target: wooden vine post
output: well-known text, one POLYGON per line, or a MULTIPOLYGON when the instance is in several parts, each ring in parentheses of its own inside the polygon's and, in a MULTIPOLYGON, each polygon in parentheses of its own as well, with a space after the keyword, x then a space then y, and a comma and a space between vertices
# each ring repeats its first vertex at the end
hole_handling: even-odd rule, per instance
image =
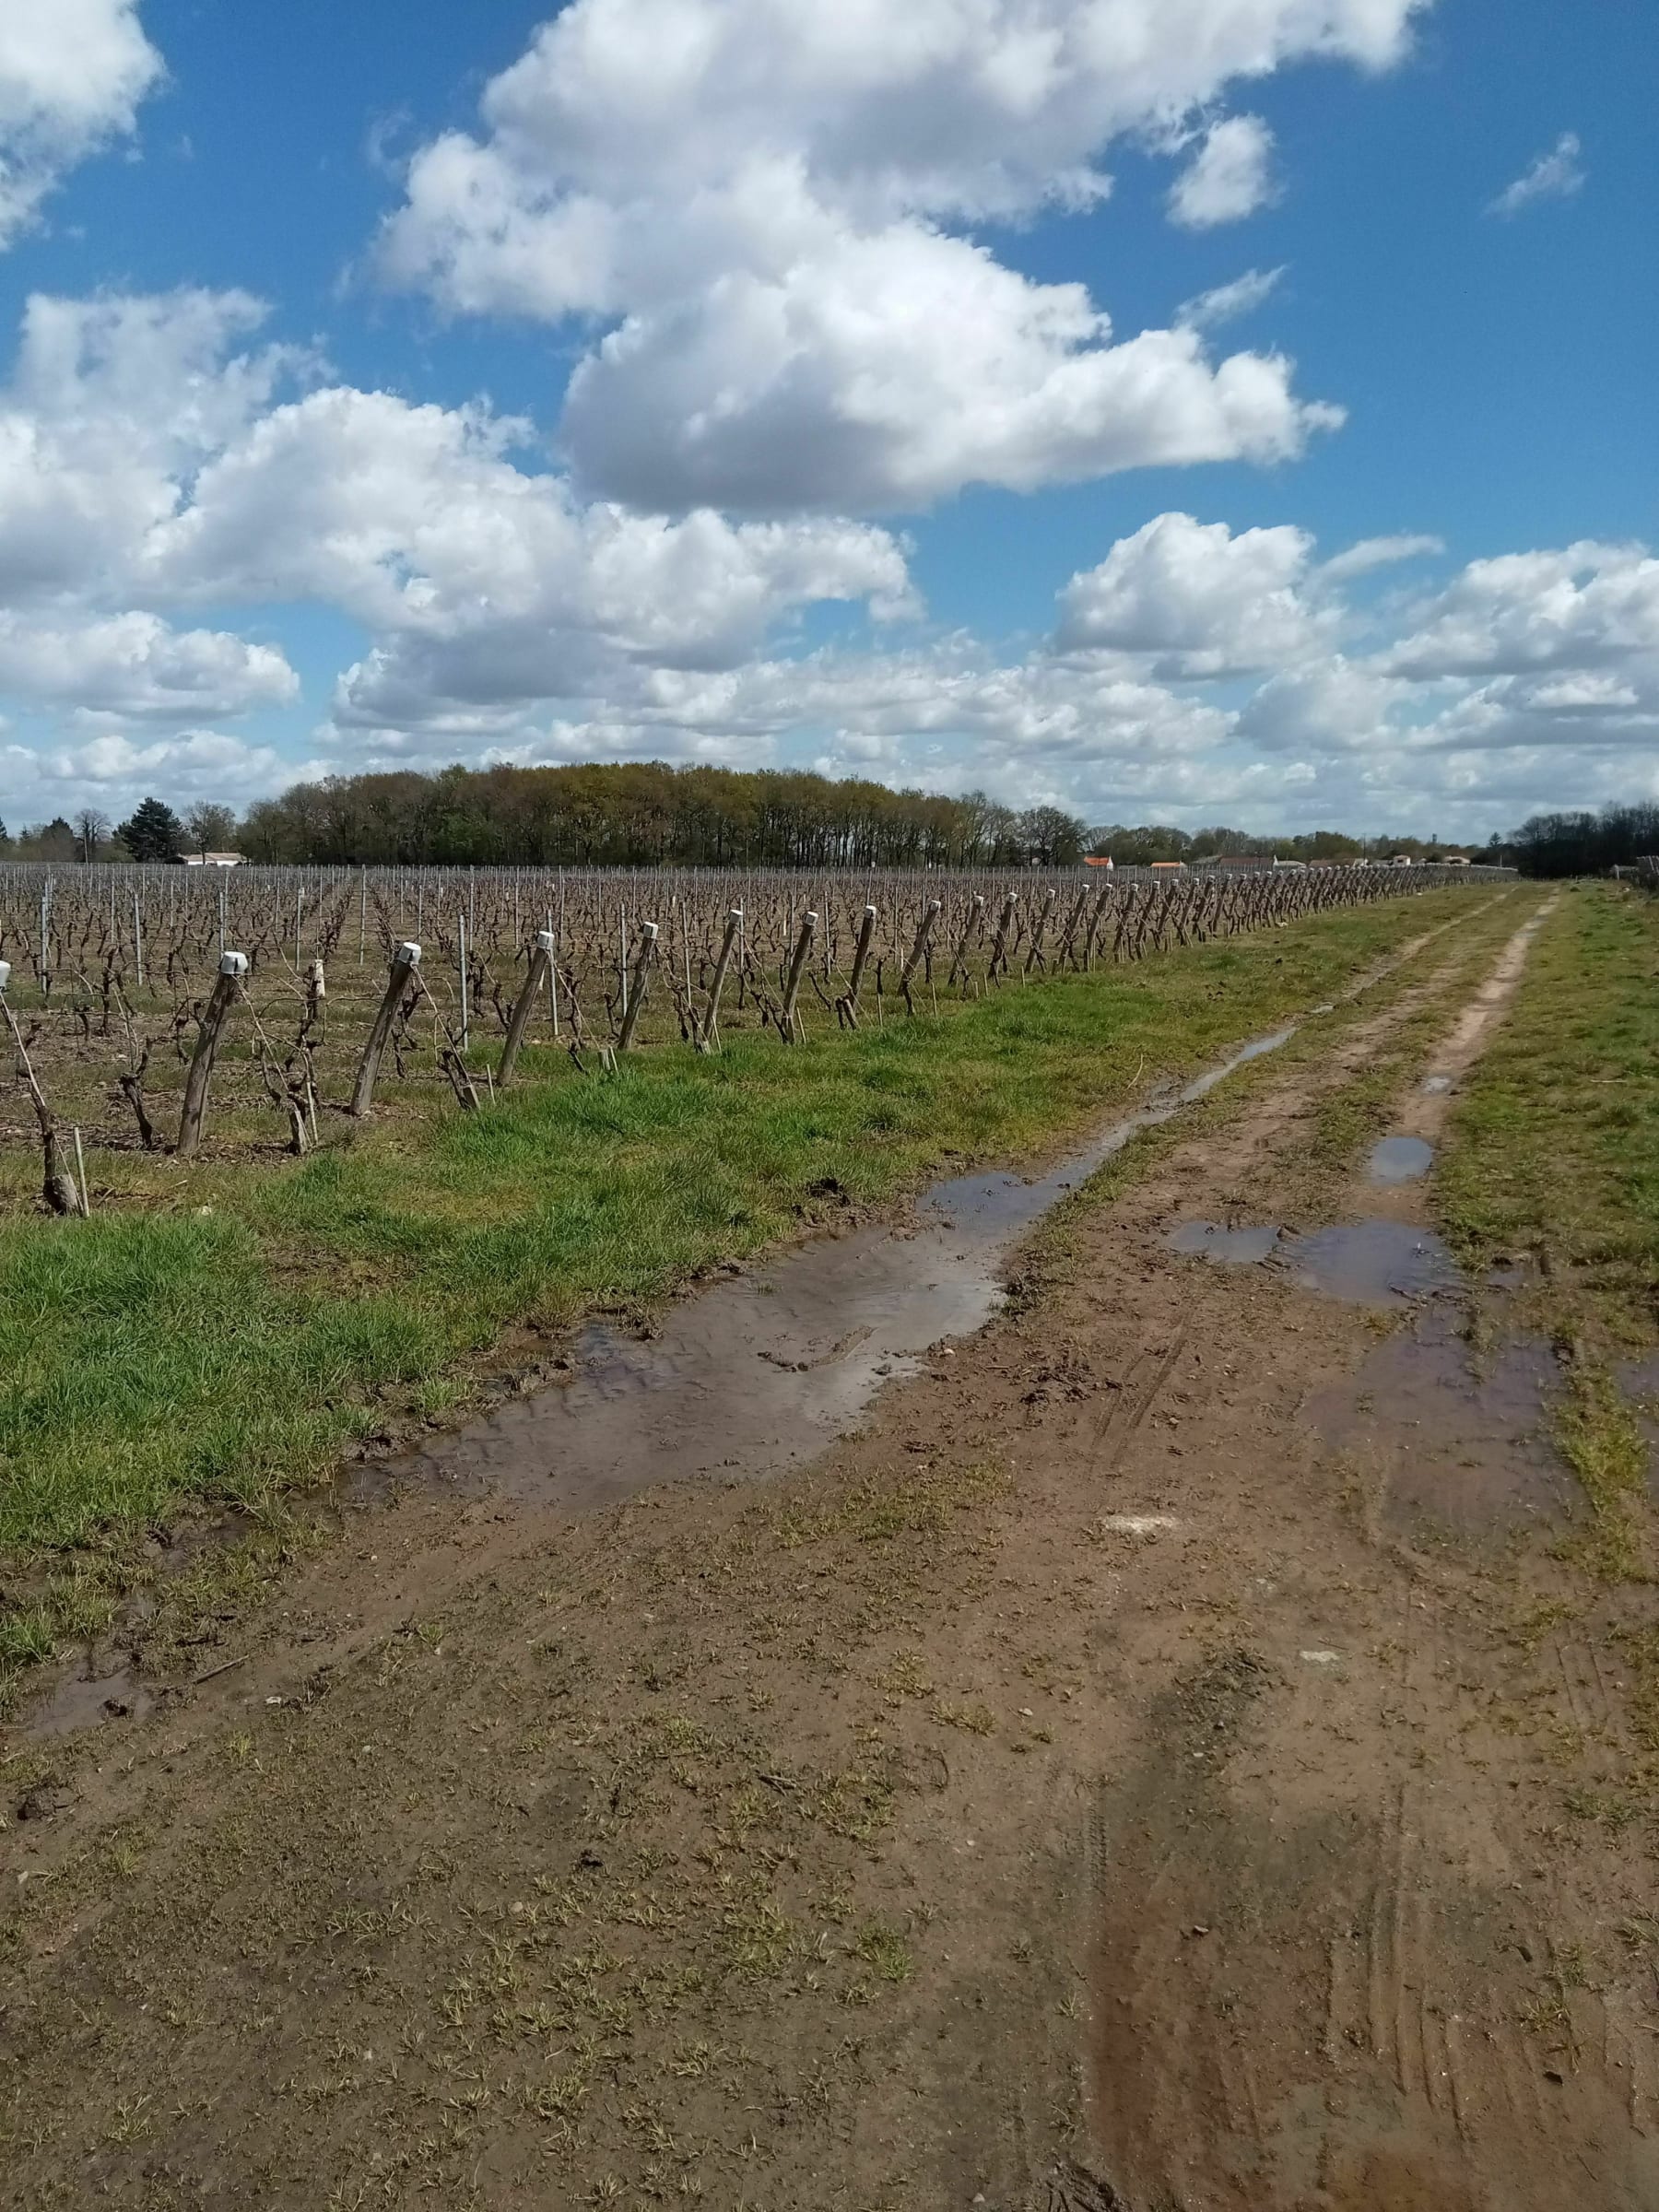
POLYGON ((1088 925, 1082 958, 1082 966, 1086 973, 1089 969, 1096 941, 1112 899, 1114 887, 1109 880, 1100 892, 1088 925))
POLYGON ((1086 909, 1089 895, 1088 887, 1085 887, 1079 893, 1065 927, 1056 955, 1056 964, 1067 959, 1073 959, 1075 966, 1078 964, 1073 950, 1076 934, 1086 909))
POLYGON ((914 1009, 911 988, 912 978, 919 965, 924 960, 931 934, 941 911, 941 901, 935 899, 929 901, 917 930, 916 935, 900 974, 900 989, 908 1011, 913 1015, 914 1009))
POLYGON ((847 993, 837 1002, 837 1014, 843 1026, 855 1030, 858 1026, 858 1002, 865 969, 869 959, 878 912, 874 904, 866 904, 864 911, 847 993))
POLYGON ((954 984, 959 972, 965 987, 969 980, 968 955, 971 943, 982 924, 985 904, 983 895, 974 894, 971 900, 968 916, 954 952, 947 986, 954 984))
POLYGON ((1029 976, 1036 969, 1047 970, 1043 951, 1044 937, 1056 900, 1057 893, 1052 888, 1045 893, 1022 971, 1029 976))
POLYGON ((1008 935, 1013 924, 1018 900, 1018 893, 1011 891, 1006 896, 998 924, 987 971, 987 981, 994 981, 998 974, 1006 971, 1006 948, 1008 935))
POLYGON ((803 977, 817 929, 818 917, 815 911, 809 909, 803 916, 786 980, 783 1003, 779 1018, 781 1033, 786 1041, 795 1041, 798 1019, 796 1007, 803 977))
POLYGON ((659 930, 654 922, 641 924, 641 942, 631 981, 628 985, 628 1002, 618 1046, 618 1051, 626 1052, 632 1048, 636 1030, 646 998, 651 971, 655 958, 659 930))
POLYGON ((729 910, 723 942, 710 987, 706 1008, 699 1025, 695 1041, 699 1052, 708 1053, 719 1049, 718 1019, 720 1000, 742 926, 743 915, 741 906, 729 910))
POLYGON ((193 1158, 198 1147, 206 1115, 210 1081, 219 1044, 250 966, 245 954, 227 949, 220 954, 218 977, 201 1018, 198 1038, 186 1078, 176 1153, 179 1158, 193 1158))
POLYGON ((349 1109, 354 1117, 366 1118, 370 1112, 382 1059, 399 1006, 412 979, 418 976, 422 948, 418 943, 401 942, 394 948, 387 987, 373 1019, 359 1066, 349 1109))
POLYGON ((83 1216, 88 1211, 84 1195, 84 1181, 78 1185, 67 1163, 55 1119, 41 1088, 6 995, 12 971, 10 963, 0 959, 0 1005, 17 1053, 18 1068, 33 1109, 41 1137, 43 1162, 42 1192, 46 1204, 55 1214, 83 1216))
POLYGON ((512 1014, 496 1079, 504 1088, 512 1078, 529 1020, 541 989, 550 976, 555 940, 552 931, 544 929, 536 935, 524 986, 512 1014))

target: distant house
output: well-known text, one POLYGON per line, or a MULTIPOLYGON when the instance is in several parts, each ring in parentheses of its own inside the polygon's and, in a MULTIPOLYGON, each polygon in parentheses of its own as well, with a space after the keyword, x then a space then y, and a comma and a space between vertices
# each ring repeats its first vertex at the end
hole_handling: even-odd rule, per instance
POLYGON ((1111 855, 1100 856, 1092 855, 1086 855, 1084 865, 1088 866, 1111 870, 1115 865, 1111 855))
POLYGON ((1181 860, 1162 860, 1151 862, 1150 869, 1152 873, 1164 875, 1186 872, 1186 863, 1181 860))
POLYGON ((1408 867, 1414 865, 1411 854, 1397 853, 1392 858, 1391 865, 1396 867, 1408 867))
POLYGON ((245 856, 239 853, 218 852, 185 854, 183 864, 187 866, 203 866, 230 868, 244 864, 245 856))

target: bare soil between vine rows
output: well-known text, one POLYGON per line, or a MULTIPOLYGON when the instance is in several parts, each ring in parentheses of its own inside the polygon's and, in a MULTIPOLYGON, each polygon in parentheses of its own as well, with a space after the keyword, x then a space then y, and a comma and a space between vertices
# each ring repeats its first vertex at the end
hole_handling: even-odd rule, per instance
POLYGON ((1359 1006, 1324 1060, 1258 1070, 1246 1095, 1169 1124, 1136 1178, 1065 1209, 1017 1268, 1008 1309, 884 1380, 858 1430, 765 1485, 704 1472, 576 1515, 531 1483, 453 1492, 429 1481, 363 1507, 262 1613, 207 1626, 196 1688, 83 1735, 22 1745, 2 1767, 0 1868, 10 1930, 0 1987, 5 2201, 31 2206, 708 2205, 759 2212, 1547 2212, 1659 2203, 1659 2098, 1651 1885, 1640 1841, 1614 1820, 1570 1816, 1624 1739, 1621 1682, 1552 1598, 1547 1534, 1580 1511, 1540 1432, 1556 1379, 1550 1351, 1503 1336, 1505 1289, 1396 1265, 1433 1247, 1424 1183, 1322 1165, 1316 1115, 1427 1008, 1444 1043, 1404 1077, 1394 1133, 1430 1143, 1514 974, 1450 933, 1385 1006, 1359 1006), (1346 1295, 1309 1288, 1297 1241, 1375 1220, 1394 1257, 1346 1295), (1170 1240, 1195 1221, 1265 1230, 1243 1265, 1170 1240))

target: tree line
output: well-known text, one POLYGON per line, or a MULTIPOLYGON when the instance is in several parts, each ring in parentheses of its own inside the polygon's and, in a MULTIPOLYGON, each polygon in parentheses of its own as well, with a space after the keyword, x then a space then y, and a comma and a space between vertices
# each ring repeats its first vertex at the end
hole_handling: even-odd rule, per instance
POLYGON ((1632 865, 1645 856, 1659 854, 1659 801, 1610 805, 1599 811, 1542 813, 1532 817, 1513 835, 1514 864, 1529 876, 1553 877, 1606 873, 1616 865, 1632 865))
MULTIPOLYGON (((1388 857, 1397 851, 1428 859, 1459 848, 1432 838, 1357 838, 1334 830, 1264 838, 1224 824, 1191 832, 1167 825, 1088 824, 1081 818, 1048 805, 1017 811, 979 793, 950 796, 799 771, 629 763, 370 773, 300 782, 236 816, 229 807, 204 803, 177 815, 161 798, 148 797, 117 826, 92 806, 9 837, 0 824, 0 857, 59 862, 120 860, 168 863, 199 852, 234 851, 257 863, 324 865, 740 865, 815 868, 1074 865, 1089 853, 1127 865, 1236 853, 1312 861, 1388 857)), ((1495 836, 1480 857, 1507 860, 1510 847, 1495 836)))

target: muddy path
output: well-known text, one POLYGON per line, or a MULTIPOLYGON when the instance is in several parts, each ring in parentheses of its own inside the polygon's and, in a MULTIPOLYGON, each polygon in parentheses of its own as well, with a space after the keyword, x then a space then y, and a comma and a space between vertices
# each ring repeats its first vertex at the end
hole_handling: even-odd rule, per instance
MULTIPOLYGON (((147 1714, 11 1754, 0 1853, 6 2202, 146 2206, 705 2204, 782 2207, 1268 2207, 1505 2212, 1659 2203, 1652 1887, 1635 1833, 1593 1806, 1627 1724, 1619 1683, 1533 1583, 1535 1531, 1571 1524, 1576 1500, 1539 1432, 1556 1381, 1548 1349, 1502 1338, 1502 1286, 1460 1287, 1431 1237, 1423 1180, 1386 1181, 1321 1148, 1324 1107, 1397 1059, 1395 1135, 1441 1142, 1433 1113, 1479 1047, 1465 1012, 1501 1013, 1511 913, 1438 944, 1385 987, 1139 1138, 1113 1183, 1062 1208, 1019 1262, 1016 1300, 968 1338, 896 1354, 856 1432, 767 1484, 708 1469, 576 1513, 542 1492, 428 1479, 359 1510, 345 1536, 203 1653, 202 1683, 147 1714), (1339 1297, 1310 1285, 1309 1244, 1373 1221, 1390 1253, 1339 1297), (1192 1224, 1258 1231, 1248 1254, 1187 1237, 1192 1224)), ((819 1315, 767 1368, 814 1382, 819 1315)))

